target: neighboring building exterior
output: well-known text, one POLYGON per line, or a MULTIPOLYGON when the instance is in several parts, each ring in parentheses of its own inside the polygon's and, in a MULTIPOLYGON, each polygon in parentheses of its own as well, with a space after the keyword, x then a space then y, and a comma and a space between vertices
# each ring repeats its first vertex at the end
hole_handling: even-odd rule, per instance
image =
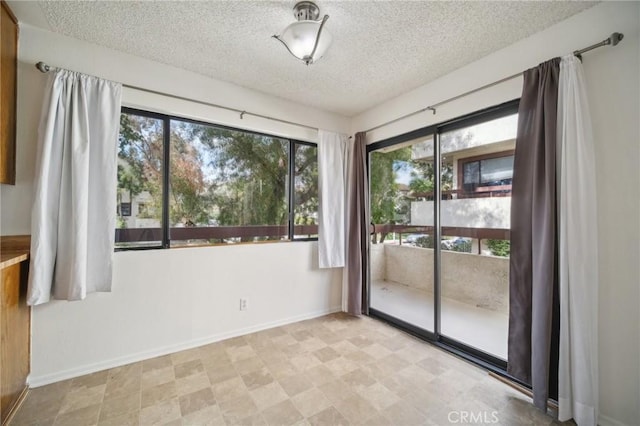
MULTIPOLYGON (((451 170, 451 188, 442 190, 443 200, 441 204, 441 226, 446 227, 494 229, 509 230, 510 226, 511 183, 513 172, 513 158, 517 125, 517 115, 513 115, 443 134, 441 139, 442 167, 451 170)), ((418 226, 433 226, 433 195, 429 197, 417 197, 411 204, 410 224, 418 226)), ((412 146, 412 161, 433 162, 433 139, 429 138, 422 142, 412 146)), ((473 253, 491 254, 484 243, 473 238, 473 253)))

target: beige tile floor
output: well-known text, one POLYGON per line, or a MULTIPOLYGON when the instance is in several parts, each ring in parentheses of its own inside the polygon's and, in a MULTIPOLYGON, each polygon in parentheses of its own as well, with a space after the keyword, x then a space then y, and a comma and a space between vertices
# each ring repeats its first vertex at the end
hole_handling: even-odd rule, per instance
POLYGON ((433 425, 487 423, 509 425, 532 425, 555 424, 555 419, 534 409, 527 398, 489 376, 486 372, 377 320, 334 314, 256 333, 84 376, 31 390, 11 425, 223 425, 433 425))

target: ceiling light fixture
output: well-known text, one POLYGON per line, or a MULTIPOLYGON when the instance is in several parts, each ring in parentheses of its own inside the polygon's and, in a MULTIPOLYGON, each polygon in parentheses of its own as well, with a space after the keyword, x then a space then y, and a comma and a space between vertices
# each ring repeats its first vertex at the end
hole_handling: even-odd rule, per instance
POLYGON ((281 35, 271 36, 282 43, 292 55, 301 60, 307 65, 311 64, 319 59, 325 54, 331 43, 332 39, 331 34, 324 29, 325 24, 329 17, 327 14, 319 21, 320 10, 317 5, 310 1, 301 1, 296 4, 293 9, 294 17, 298 20, 285 28, 281 35))

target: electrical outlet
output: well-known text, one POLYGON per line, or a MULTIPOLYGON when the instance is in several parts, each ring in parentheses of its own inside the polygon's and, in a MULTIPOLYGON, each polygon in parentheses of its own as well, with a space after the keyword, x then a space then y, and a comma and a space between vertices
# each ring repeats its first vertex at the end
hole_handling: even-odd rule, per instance
POLYGON ((247 310, 247 299, 245 299, 241 298, 240 301, 239 307, 240 311, 244 311, 247 310))

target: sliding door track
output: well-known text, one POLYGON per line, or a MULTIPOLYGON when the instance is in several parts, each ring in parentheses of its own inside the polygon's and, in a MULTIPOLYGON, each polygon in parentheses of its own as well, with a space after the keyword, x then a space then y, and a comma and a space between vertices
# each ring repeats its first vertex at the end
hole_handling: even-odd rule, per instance
POLYGON ((407 333, 450 353, 509 381, 515 383, 519 387, 531 390, 530 386, 511 376, 506 371, 507 365, 506 361, 464 344, 444 336, 437 336, 435 333, 416 326, 373 308, 369 308, 369 316, 387 323, 407 333))

